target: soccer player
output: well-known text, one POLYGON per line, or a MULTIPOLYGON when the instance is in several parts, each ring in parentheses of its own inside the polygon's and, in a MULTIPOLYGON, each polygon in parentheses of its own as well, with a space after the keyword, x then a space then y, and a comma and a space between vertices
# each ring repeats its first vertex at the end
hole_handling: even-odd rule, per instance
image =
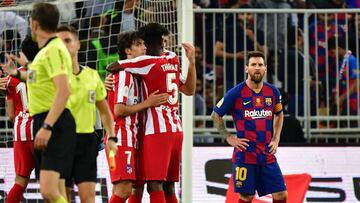
MULTIPOLYGON (((8 114, 10 119, 14 124, 14 132, 13 130, 14 138, 14 163, 16 176, 15 179, 15 183, 7 195, 7 203, 19 203, 21 199, 29 181, 30 175, 35 166, 35 157, 33 144, 33 139, 32 118, 29 114, 28 109, 28 100, 26 84, 18 79, 13 77, 8 77, 7 82, 6 97, 8 114)), ((32 41, 31 37, 27 37, 22 43, 21 48, 22 51, 28 59, 32 61, 39 50, 36 43, 32 41)), ((26 71, 24 67, 20 67, 19 71, 26 71)))
MULTIPOLYGON (((71 95, 70 99, 72 107, 72 113, 75 119, 77 137, 75 155, 72 168, 71 177, 66 180, 67 191, 71 193, 72 179, 73 179, 79 190, 79 194, 81 202, 86 203, 91 203, 95 202, 95 189, 97 174, 97 168, 98 142, 94 130, 96 118, 96 108, 98 108, 100 115, 109 138, 107 145, 110 149, 116 151, 116 140, 114 132, 113 122, 114 122, 109 108, 105 99, 106 97, 106 91, 104 86, 97 71, 87 67, 81 66, 78 61, 78 52, 80 48, 80 44, 76 30, 72 27, 64 25, 57 28, 57 36, 62 39, 70 53, 72 60, 72 65, 74 77, 72 80, 72 91, 75 93, 71 95)), ((68 194, 68 201, 71 203, 70 194, 68 194)))
MULTIPOLYGON (((113 109, 115 120, 115 127, 118 139, 121 140, 118 147, 118 151, 116 155, 116 168, 114 171, 110 170, 110 174, 113 185, 113 194, 110 200, 110 203, 125 202, 132 192, 132 187, 135 180, 136 180, 136 184, 144 184, 143 178, 139 177, 144 173, 141 171, 142 167, 140 161, 142 157, 141 153, 142 151, 141 147, 143 134, 143 128, 140 127, 142 122, 142 115, 140 112, 150 107, 159 105, 166 102, 168 95, 167 93, 159 94, 156 91, 148 97, 145 101, 141 102, 141 90, 139 80, 130 73, 125 71, 120 71, 114 75, 115 80, 114 87, 115 91, 109 91, 109 95, 108 100, 109 104, 113 109)), ((126 32, 119 35, 118 42, 118 51, 120 59, 131 59, 146 54, 146 48, 142 39, 138 36, 137 32, 126 32)), ((134 200, 129 200, 129 202, 134 200)))
POLYGON ((183 134, 179 114, 178 95, 180 91, 188 95, 193 95, 195 91, 196 75, 194 57, 194 48, 189 44, 182 44, 190 61, 190 66, 186 82, 182 77, 180 71, 180 65, 176 54, 171 52, 161 55, 163 52, 163 36, 167 29, 156 23, 151 23, 140 28, 139 33, 144 40, 147 48, 147 54, 152 56, 142 56, 132 59, 119 61, 119 66, 109 71, 116 72, 119 68, 141 77, 141 81, 143 88, 145 98, 155 91, 159 90, 159 93, 168 93, 169 95, 167 102, 159 106, 148 108, 145 114, 144 158, 145 178, 147 185, 151 203, 170 203, 177 202, 174 183, 179 180, 179 172, 183 134))
POLYGON ((36 156, 36 174, 40 179, 40 191, 46 202, 65 203, 65 181, 59 178, 69 177, 72 166, 72 161, 74 154, 76 141, 75 126, 75 122, 73 117, 70 112, 70 102, 68 102, 70 94, 70 87, 69 78, 72 74, 72 64, 71 57, 67 49, 62 40, 56 37, 56 32, 59 19, 59 12, 55 5, 45 3, 34 4, 31 16, 31 35, 41 49, 35 57, 33 62, 29 65, 25 56, 22 53, 19 58, 13 55, 9 57, 8 63, 2 66, 5 71, 10 75, 27 82, 29 101, 29 112, 33 119, 33 132, 35 135, 34 145, 36 156), (17 70, 12 60, 16 60, 22 67, 28 67, 27 73, 17 70))
POLYGON ((283 120, 281 97, 279 90, 271 84, 263 82, 263 78, 267 70, 265 57, 262 52, 254 51, 248 53, 247 60, 247 64, 245 70, 248 75, 247 80, 230 89, 225 95, 216 105, 212 114, 213 121, 220 134, 226 137, 227 142, 234 147, 233 159, 233 175, 235 192, 240 193, 239 203, 250 203, 255 195, 256 190, 260 196, 268 194, 272 194, 274 203, 285 203, 287 198, 287 193, 282 174, 274 155, 278 147, 283 120), (237 135, 231 135, 227 130, 223 119, 221 118, 227 113, 231 113, 237 130, 237 135))

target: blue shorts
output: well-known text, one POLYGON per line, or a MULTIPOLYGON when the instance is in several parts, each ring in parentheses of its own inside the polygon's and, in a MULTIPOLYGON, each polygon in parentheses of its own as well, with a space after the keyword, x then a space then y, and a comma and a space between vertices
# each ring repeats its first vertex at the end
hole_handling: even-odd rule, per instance
POLYGON ((282 174, 277 162, 273 162, 275 163, 265 165, 243 164, 237 163, 233 163, 233 168, 232 168, 234 184, 234 191, 241 194, 248 195, 254 195, 256 190, 259 196, 263 196, 269 194, 277 192, 285 191, 286 188, 282 174))

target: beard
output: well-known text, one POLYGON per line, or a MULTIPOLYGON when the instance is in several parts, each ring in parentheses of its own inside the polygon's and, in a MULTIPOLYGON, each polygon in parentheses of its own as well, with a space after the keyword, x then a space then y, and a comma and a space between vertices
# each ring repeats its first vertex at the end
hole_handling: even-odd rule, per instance
POLYGON ((260 84, 258 83, 262 82, 262 80, 264 76, 264 74, 258 73, 253 73, 255 74, 250 74, 250 77, 253 82, 257 84, 260 84))

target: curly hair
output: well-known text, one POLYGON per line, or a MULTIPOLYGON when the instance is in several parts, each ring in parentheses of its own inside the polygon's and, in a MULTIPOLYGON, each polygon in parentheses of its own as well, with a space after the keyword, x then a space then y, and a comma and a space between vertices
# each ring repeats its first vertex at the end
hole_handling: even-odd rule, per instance
POLYGON ((139 29, 139 35, 144 41, 147 48, 147 54, 156 56, 161 54, 163 46, 163 36, 168 35, 169 35, 169 32, 165 27, 158 23, 150 23, 140 28, 139 29))

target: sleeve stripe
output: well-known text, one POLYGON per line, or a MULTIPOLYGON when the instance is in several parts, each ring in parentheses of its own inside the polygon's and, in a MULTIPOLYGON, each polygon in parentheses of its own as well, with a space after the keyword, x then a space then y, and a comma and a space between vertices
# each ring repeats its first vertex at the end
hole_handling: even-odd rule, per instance
POLYGON ((128 96, 129 88, 131 80, 131 76, 130 74, 125 72, 126 71, 121 71, 117 74, 119 74, 119 80, 117 90, 117 96, 116 103, 126 103, 128 96))
POLYGON ((139 56, 135 58, 131 59, 120 60, 118 61, 120 65, 122 65, 126 63, 136 63, 141 62, 147 60, 153 61, 161 58, 172 59, 178 56, 173 52, 169 51, 167 55, 155 56, 143 55, 145 56, 139 56))
POLYGON ((154 63, 140 68, 125 68, 125 70, 131 73, 136 74, 143 75, 147 75, 150 71, 155 65, 154 63))

